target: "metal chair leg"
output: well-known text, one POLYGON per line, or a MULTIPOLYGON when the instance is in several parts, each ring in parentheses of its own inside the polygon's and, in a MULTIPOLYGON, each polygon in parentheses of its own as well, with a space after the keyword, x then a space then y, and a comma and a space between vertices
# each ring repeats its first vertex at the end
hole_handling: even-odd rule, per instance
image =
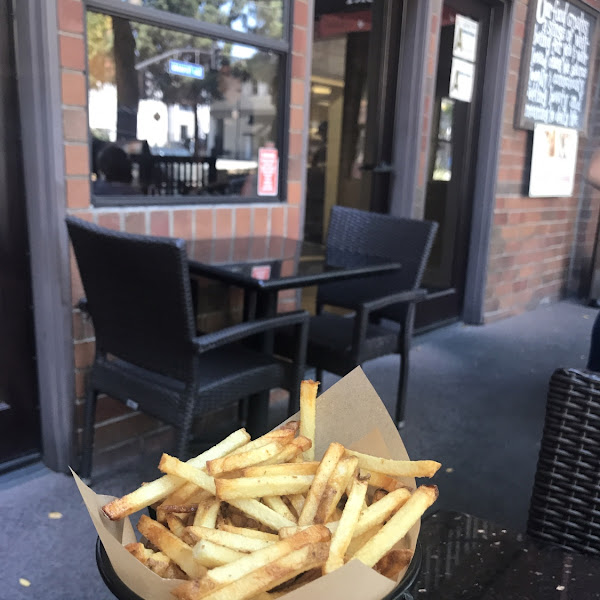
POLYGON ((317 367, 315 371, 315 375, 316 381, 321 383, 322 385, 323 379, 323 369, 318 367, 317 367))
POLYGON ((400 344, 400 369, 395 419, 396 425, 400 430, 404 425, 409 368, 410 360, 410 350, 412 338, 412 326, 414 318, 414 303, 408 308, 406 320, 402 325, 402 336, 400 344))
POLYGON ((79 475, 84 482, 89 485, 91 478, 94 439, 94 428, 97 399, 97 391, 89 385, 86 394, 86 398, 84 408, 84 423, 82 441, 82 452, 79 470, 79 475))

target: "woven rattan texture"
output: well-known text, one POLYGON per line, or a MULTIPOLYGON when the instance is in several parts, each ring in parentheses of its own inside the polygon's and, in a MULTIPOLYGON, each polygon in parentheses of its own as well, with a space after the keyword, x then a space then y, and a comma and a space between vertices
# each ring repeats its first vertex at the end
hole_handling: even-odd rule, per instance
POLYGON ((534 537, 563 546, 572 550, 600 555, 600 374, 574 369, 560 369, 555 371, 550 381, 544 430, 531 501, 528 524, 528 533, 534 537))

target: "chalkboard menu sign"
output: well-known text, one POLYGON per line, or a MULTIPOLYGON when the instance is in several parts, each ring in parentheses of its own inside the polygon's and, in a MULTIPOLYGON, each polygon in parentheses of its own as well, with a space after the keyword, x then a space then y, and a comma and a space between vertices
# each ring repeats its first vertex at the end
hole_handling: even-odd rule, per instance
POLYGON ((536 122, 570 128, 585 132, 587 125, 587 117, 593 68, 595 60, 597 41, 597 17, 582 4, 560 0, 531 0, 527 31, 522 60, 517 108, 517 127, 532 129, 536 122))

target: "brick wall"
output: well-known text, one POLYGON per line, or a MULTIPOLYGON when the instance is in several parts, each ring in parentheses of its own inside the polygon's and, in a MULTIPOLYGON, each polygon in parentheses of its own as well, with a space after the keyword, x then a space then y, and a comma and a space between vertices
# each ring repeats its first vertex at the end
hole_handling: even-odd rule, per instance
MULTIPOLYGON (((585 156, 589 151, 589 141, 580 136, 576 183, 573 196, 569 198, 531 198, 527 196, 532 133, 514 128, 518 80, 528 8, 528 1, 518 0, 514 6, 514 18, 504 110, 501 146, 485 302, 485 317, 487 322, 533 309, 541 303, 557 300, 564 296, 568 290, 582 289, 591 255, 597 219, 597 206, 594 193, 583 183, 585 156), (575 256, 572 250, 578 228, 575 256), (572 266, 571 285, 567 286, 572 266)), ((600 8, 600 2, 588 2, 594 9, 600 8)), ((590 121, 591 126, 597 115, 592 110, 590 121)))
MULTIPOLYGON (((281 235, 300 239, 304 193, 303 153, 304 149, 305 96, 307 83, 306 59, 309 10, 308 0, 294 0, 294 13, 288 173, 287 202, 278 204, 227 205, 112 208, 95 208, 91 203, 89 179, 90 173, 90 159, 88 150, 87 91, 85 68, 84 5, 81 0, 57 0, 61 74, 66 193, 65 201, 67 212, 102 226, 126 232, 204 239, 261 235, 281 235)), ((143 451, 148 445, 162 447, 170 437, 170 431, 145 415, 131 411, 112 398, 100 398, 97 413, 96 465, 109 464, 115 453, 122 455, 126 445, 131 453, 143 451)), ((73 337, 75 361, 77 431, 80 432, 86 372, 93 359, 94 347, 94 334, 91 326, 78 311, 73 310, 73 337)), ((205 287, 205 310, 200 323, 211 328, 226 325, 239 316, 240 307, 239 296, 232 295, 219 284, 205 287), (224 301, 230 309, 225 315, 221 309, 211 312, 210 307, 221 306, 224 301)), ((71 261, 71 279, 72 303, 76 303, 83 292, 73 255, 71 261)), ((279 306, 280 311, 293 310, 296 306, 296 295, 291 291, 280 294, 279 306)))

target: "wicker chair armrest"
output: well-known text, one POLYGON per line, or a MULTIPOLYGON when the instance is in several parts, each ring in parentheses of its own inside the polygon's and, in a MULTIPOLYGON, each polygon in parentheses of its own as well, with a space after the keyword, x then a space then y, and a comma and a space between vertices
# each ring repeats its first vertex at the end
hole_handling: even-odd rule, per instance
POLYGON ((422 289, 408 290, 381 297, 363 303, 356 309, 361 310, 369 313, 386 307, 392 305, 404 303, 418 302, 424 300, 427 294, 427 290, 420 288, 422 289))
POLYGON ((309 318, 307 311, 295 311, 272 317, 259 319, 231 326, 216 332, 210 333, 194 338, 193 342, 197 352, 201 353, 260 334, 272 331, 281 328, 293 326, 299 326, 303 329, 307 329, 309 318))

